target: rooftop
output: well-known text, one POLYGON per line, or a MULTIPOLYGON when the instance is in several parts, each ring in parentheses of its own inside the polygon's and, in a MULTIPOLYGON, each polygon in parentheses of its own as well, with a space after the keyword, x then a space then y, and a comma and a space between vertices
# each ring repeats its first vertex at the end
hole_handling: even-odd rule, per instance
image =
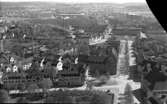
POLYGON ((89 62, 104 62, 107 57, 103 56, 89 56, 88 59, 89 62))
POLYGON ((154 87, 154 91, 167 91, 167 80, 163 82, 156 82, 155 86, 154 87))
POLYGON ((124 29, 120 28, 121 29, 117 28, 115 29, 113 29, 113 34, 118 35, 136 35, 137 36, 141 31, 141 29, 140 28, 136 28, 132 29, 130 28, 124 28, 126 29, 122 28, 124 29))

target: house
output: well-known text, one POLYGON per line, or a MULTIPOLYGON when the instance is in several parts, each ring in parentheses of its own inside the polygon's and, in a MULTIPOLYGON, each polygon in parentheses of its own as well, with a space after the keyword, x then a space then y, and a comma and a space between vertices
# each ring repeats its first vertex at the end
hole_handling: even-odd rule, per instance
POLYGON ((70 65, 69 67, 65 69, 64 67, 63 70, 59 71, 57 75, 58 77, 58 78, 55 82, 57 86, 69 86, 67 87, 74 86, 80 86, 84 84, 85 78, 85 70, 86 70, 83 66, 82 64, 70 64, 70 65))
POLYGON ((92 75, 95 74, 96 70, 104 74, 106 73, 110 73, 111 75, 115 75, 116 73, 116 61, 112 58, 114 57, 102 56, 89 56, 88 59, 88 64, 90 68, 90 72, 92 75))

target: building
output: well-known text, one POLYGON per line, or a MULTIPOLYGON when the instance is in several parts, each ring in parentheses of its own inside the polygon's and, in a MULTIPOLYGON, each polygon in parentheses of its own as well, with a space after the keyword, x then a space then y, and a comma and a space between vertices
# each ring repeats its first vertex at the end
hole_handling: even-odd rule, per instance
POLYGON ((96 70, 99 71, 99 72, 104 74, 109 73, 111 75, 115 75, 116 73, 116 61, 112 58, 114 57, 102 56, 89 56, 88 58, 88 62, 87 60, 90 70, 90 74, 93 75, 95 74, 96 70))
POLYGON ((112 33, 112 34, 118 38, 121 38, 119 39, 126 37, 124 36, 128 36, 130 38, 135 39, 135 37, 137 37, 140 33, 142 29, 140 28, 123 28, 119 27, 121 28, 116 27, 118 28, 113 28, 112 33))
POLYGON ((14 90, 26 88, 30 85, 36 83, 34 84, 38 84, 41 81, 46 78, 50 78, 52 81, 54 85, 54 87, 67 87, 80 86, 84 84, 85 78, 85 69, 83 65, 81 64, 70 64, 70 67, 63 67, 63 70, 59 71, 54 67, 52 62, 47 59, 48 63, 47 61, 44 65, 44 67, 42 70, 39 66, 39 60, 36 60, 31 66, 29 70, 24 71, 22 69, 18 69, 23 71, 20 72, 7 72, 3 73, 2 80, 4 88, 10 90, 14 90))
POLYGON ((62 71, 59 71, 57 75, 58 75, 58 80, 57 78, 56 85, 59 86, 69 86, 67 87, 82 86, 84 84, 85 78, 85 74, 84 74, 86 70, 86 68, 85 70, 81 64, 81 66, 78 64, 74 64, 69 67, 71 68, 60 70, 62 71), (83 73, 80 72, 83 71, 83 73))

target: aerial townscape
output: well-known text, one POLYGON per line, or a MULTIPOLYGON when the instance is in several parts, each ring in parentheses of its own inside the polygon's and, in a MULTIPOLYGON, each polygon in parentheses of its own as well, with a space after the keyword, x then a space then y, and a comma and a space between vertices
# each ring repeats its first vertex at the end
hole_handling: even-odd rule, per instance
POLYGON ((0 103, 44 103, 67 104, 167 104, 167 33, 161 26, 152 13, 146 3, 125 3, 121 4, 109 3, 69 3, 43 2, 0 2, 0 103))

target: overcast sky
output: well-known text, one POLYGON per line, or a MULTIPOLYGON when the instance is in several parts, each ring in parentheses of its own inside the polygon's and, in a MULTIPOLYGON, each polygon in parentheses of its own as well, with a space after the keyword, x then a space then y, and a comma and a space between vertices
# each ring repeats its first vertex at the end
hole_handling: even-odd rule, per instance
POLYGON ((16 2, 31 1, 31 2, 34 1, 48 2, 52 1, 50 2, 57 2, 72 3, 91 3, 89 2, 94 3, 140 3, 138 2, 143 3, 145 3, 147 1, 145 0, 0 0, 0 1, 11 2, 16 2))

